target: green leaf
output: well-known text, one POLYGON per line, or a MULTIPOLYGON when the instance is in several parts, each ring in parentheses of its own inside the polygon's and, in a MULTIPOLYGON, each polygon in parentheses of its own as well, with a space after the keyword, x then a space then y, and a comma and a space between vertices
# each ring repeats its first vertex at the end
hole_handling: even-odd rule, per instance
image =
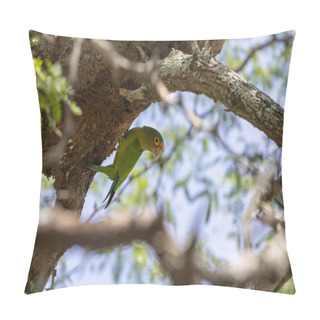
POLYGON ((174 228, 176 228, 176 220, 171 207, 171 203, 167 200, 165 201, 166 205, 166 215, 169 221, 173 224, 174 228))
POLYGON ((140 270, 140 271, 146 266, 147 262, 147 255, 145 246, 140 243, 136 242, 131 243, 133 250, 133 256, 135 260, 138 270, 140 270))
POLYGON ((55 178, 52 176, 51 175, 48 179, 44 174, 42 174, 41 179, 41 189, 46 189, 53 188, 53 185, 55 181, 55 178))
POLYGON ((82 115, 82 111, 80 107, 78 107, 76 103, 73 100, 70 104, 70 108, 74 115, 75 114, 76 116, 80 116, 82 115))
POLYGON ((82 110, 74 101, 70 100, 70 95, 73 95, 73 90, 67 81, 63 74, 61 65, 58 63, 52 64, 51 60, 44 63, 40 57, 34 58, 34 66, 36 74, 37 86, 39 98, 40 109, 44 111, 50 128, 60 137, 62 136, 61 130, 57 127, 60 123, 62 118, 62 103, 69 107, 72 113, 77 116, 82 115, 82 110))
POLYGON ((40 37, 39 35, 36 35, 30 38, 30 44, 31 48, 35 47, 39 45, 39 41, 40 37))
POLYGON ((185 178, 176 182, 173 189, 175 192, 177 188, 178 190, 178 188, 186 186, 186 185, 192 176, 194 174, 190 173, 185 177, 185 178))
POLYGON ((283 285, 279 291, 280 293, 291 294, 295 294, 295 286, 294 288, 293 278, 290 279, 283 285))
POLYGON ((216 192, 214 192, 213 196, 213 200, 215 204, 215 209, 217 212, 218 208, 218 193, 216 192))
POLYGON ((208 198, 208 203, 206 217, 206 221, 205 219, 206 223, 209 221, 209 220, 211 212, 212 202, 211 195, 209 195, 208 198))
POLYGON ((203 147, 203 153, 205 153, 209 150, 208 145, 208 137, 204 137, 202 141, 203 147))

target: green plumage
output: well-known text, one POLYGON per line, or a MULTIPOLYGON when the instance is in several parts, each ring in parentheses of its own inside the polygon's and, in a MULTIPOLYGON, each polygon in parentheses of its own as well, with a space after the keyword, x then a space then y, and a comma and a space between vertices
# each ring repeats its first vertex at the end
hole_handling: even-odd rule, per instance
POLYGON ((163 149, 164 143, 161 134, 153 128, 144 126, 145 127, 137 127, 130 130, 123 136, 120 139, 118 148, 114 160, 113 164, 104 167, 102 166, 91 164, 85 164, 85 167, 89 168, 98 172, 101 172, 107 175, 113 182, 106 197, 103 201, 104 201, 109 197, 105 208, 107 208, 117 190, 125 180, 134 167, 144 150, 149 150, 157 157, 159 157, 163 149))

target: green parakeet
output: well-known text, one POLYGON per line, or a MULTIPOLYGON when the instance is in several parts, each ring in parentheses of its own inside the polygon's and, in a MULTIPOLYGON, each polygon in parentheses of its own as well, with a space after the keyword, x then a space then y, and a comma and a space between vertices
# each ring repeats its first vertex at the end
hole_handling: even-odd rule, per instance
POLYGON ((103 202, 109 197, 105 208, 107 208, 117 190, 125 180, 137 162, 144 150, 150 150, 157 159, 159 157, 164 147, 164 142, 160 133, 156 129, 145 126, 143 127, 136 127, 128 131, 125 135, 120 138, 119 143, 113 164, 106 166, 102 166, 91 164, 85 164, 86 167, 105 174, 110 178, 113 182, 107 195, 103 202))

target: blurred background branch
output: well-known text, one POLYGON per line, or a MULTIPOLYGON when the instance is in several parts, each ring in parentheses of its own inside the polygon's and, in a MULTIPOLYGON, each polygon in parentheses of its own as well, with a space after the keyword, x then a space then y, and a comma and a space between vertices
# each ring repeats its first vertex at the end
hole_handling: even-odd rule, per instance
MULTIPOLYGON (((157 94, 161 101, 167 104, 175 102, 171 99, 173 98, 168 97, 170 93, 159 77, 159 66, 157 66, 158 56, 156 49, 153 54, 149 60, 144 63, 131 61, 120 54, 115 49, 110 41, 98 40, 89 40, 89 42, 106 60, 110 62, 113 67, 117 70, 122 70, 127 72, 131 74, 132 76, 144 79, 151 87, 157 94)), ((136 99, 144 99, 144 92, 147 91, 147 87, 143 84, 143 91, 140 89, 138 89, 140 94, 137 95, 137 90, 130 90, 123 88, 120 89, 120 94, 125 97, 131 102, 136 99)), ((140 51, 142 50, 140 46, 140 51)))
POLYGON ((201 254, 196 246, 197 241, 194 235, 185 246, 177 246, 176 242, 168 232, 163 222, 163 214, 159 212, 155 213, 149 208, 143 209, 142 213, 133 217, 123 212, 108 218, 104 221, 94 224, 80 223, 75 213, 55 208, 39 226, 37 237, 42 245, 54 241, 57 246, 68 247, 75 245, 83 246, 88 250, 110 249, 116 246, 122 246, 136 240, 141 240, 145 241, 154 248, 164 272, 168 275, 173 285, 201 284, 204 280, 216 285, 254 288, 266 291, 266 287, 259 287, 260 281, 268 281, 269 290, 274 290, 282 279, 290 270, 284 242, 283 230, 279 233, 277 241, 264 250, 263 254, 259 256, 252 254, 244 254, 239 263, 227 269, 212 271, 204 267, 201 254))

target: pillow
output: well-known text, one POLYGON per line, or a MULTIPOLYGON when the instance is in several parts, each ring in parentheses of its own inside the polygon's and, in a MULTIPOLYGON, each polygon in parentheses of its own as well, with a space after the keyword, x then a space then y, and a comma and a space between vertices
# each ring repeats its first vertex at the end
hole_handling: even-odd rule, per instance
POLYGON ((294 35, 293 31, 249 39, 196 41, 110 41, 56 36, 30 31, 30 40, 40 105, 43 160, 39 224, 28 278, 25 290, 26 294, 75 285, 125 283, 179 285, 202 284, 234 287, 293 294, 295 292, 290 264, 286 249, 281 156, 285 94, 294 35))

